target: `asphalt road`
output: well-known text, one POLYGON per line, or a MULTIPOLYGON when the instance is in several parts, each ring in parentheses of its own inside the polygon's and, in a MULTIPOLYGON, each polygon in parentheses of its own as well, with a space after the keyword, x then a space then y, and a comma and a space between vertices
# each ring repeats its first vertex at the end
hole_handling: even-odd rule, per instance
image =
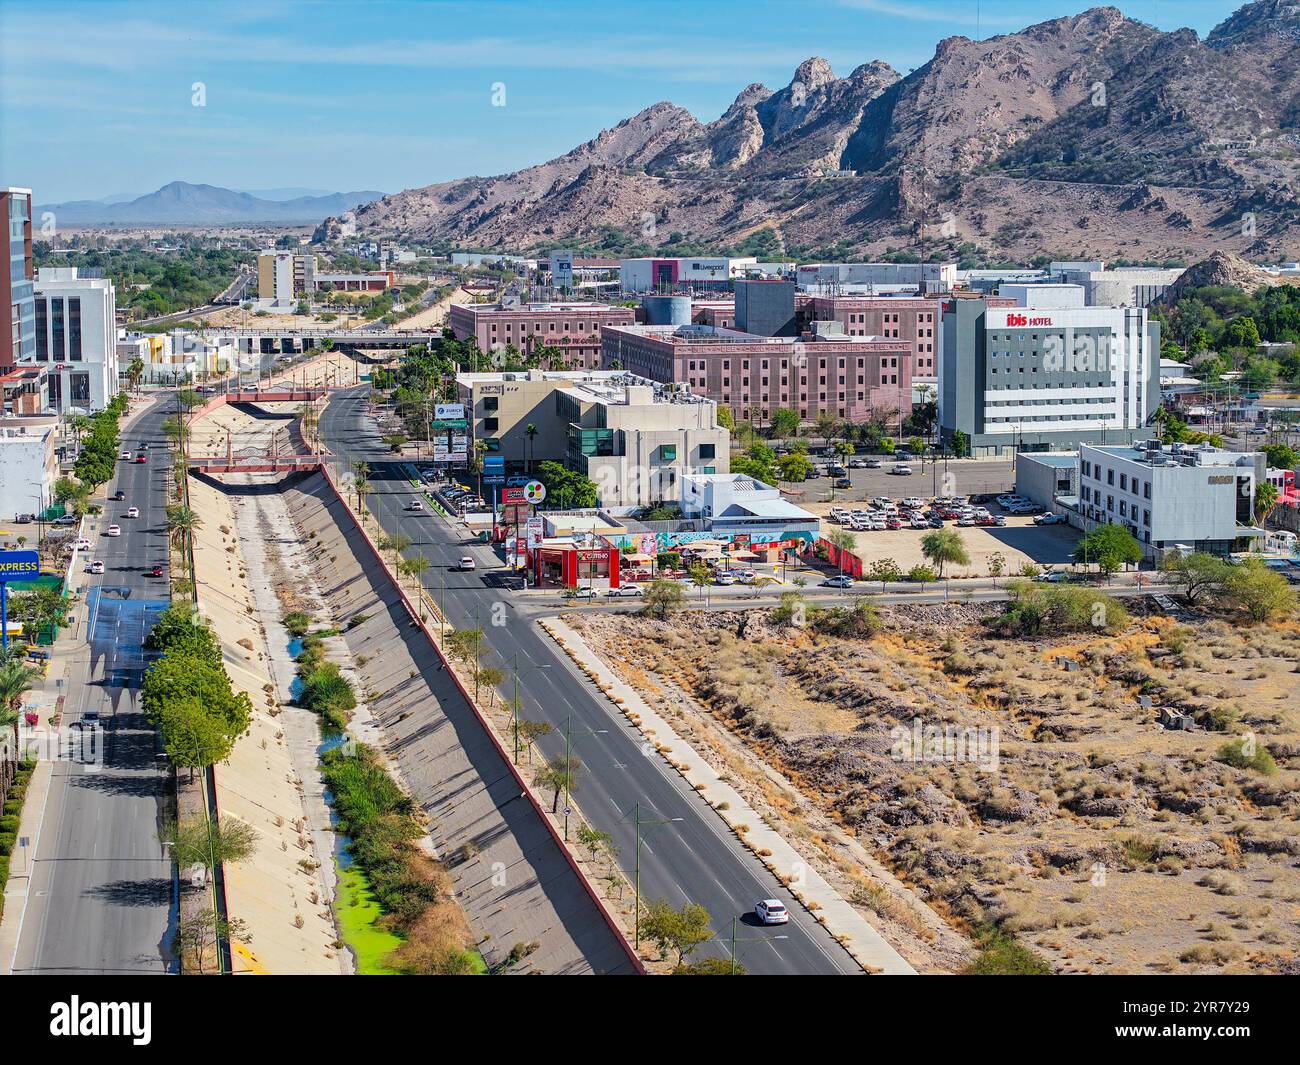
POLYGON ((470 539, 432 512, 408 513, 401 508, 416 494, 363 413, 365 389, 334 394, 321 419, 321 434, 342 473, 350 473, 352 461, 365 461, 371 465, 369 504, 387 533, 401 532, 413 541, 408 556, 424 555, 430 561, 423 582, 455 628, 481 627, 485 632, 482 665, 509 670, 518 655, 525 717, 547 720, 556 730, 537 745, 547 759, 564 754, 566 723, 570 730, 572 750, 582 763, 574 798, 592 826, 611 832, 627 882, 632 884, 636 846, 632 815, 639 802, 642 821, 681 819, 642 830, 642 899, 668 898, 675 906, 690 901, 707 907, 718 938, 700 951, 725 957, 733 915, 745 921, 737 954, 750 972, 758 974, 829 974, 861 972, 847 953, 732 836, 720 818, 652 752, 644 751, 644 737, 593 693, 587 681, 540 630, 518 596, 493 585, 499 562, 493 550, 470 539), (789 925, 769 930, 753 924, 752 906, 761 898, 781 898, 794 917, 789 925), (454 566, 467 553, 477 560, 476 572, 459 572, 454 566))
MULTIPOLYGON (((105 574, 75 573, 88 607, 87 620, 66 638, 81 642, 68 661, 63 726, 79 722, 87 710, 98 709, 102 718, 102 766, 66 759, 55 761, 35 847, 34 868, 13 960, 13 973, 72 973, 157 974, 175 971, 169 943, 174 924, 172 864, 157 840, 166 804, 167 771, 157 757, 156 734, 139 709, 139 687, 147 660, 141 644, 157 614, 166 607, 166 581, 146 575, 153 562, 166 564, 165 479, 169 463, 160 426, 167 413, 162 400, 131 423, 123 433, 123 449, 147 441, 156 448, 145 465, 122 462, 108 492, 123 488, 126 501, 108 504, 89 535, 94 545, 88 557, 105 561, 105 574), (104 537, 101 532, 114 522, 122 527, 121 537, 104 537), (125 518, 127 506, 140 508, 138 519, 125 518)), ((92 730, 82 753, 93 752, 92 730)))

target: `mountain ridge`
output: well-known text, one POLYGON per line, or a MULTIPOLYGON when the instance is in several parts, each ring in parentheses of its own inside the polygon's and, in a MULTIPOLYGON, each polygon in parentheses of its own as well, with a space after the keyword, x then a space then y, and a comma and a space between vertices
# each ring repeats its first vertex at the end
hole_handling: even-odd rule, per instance
POLYGON ((384 194, 377 191, 331 193, 321 196, 297 196, 285 199, 270 199, 218 186, 172 181, 151 193, 120 202, 84 200, 37 206, 34 210, 38 217, 44 212, 52 212, 58 225, 230 224, 268 222, 289 223, 315 223, 329 215, 351 210, 384 194))
POLYGON ((1019 259, 1056 249, 1116 258, 1201 258, 1216 247, 1254 258, 1295 257, 1300 213, 1293 159, 1300 144, 1300 71, 1293 47, 1300 34, 1300 10, 1283 0, 1256 0, 1230 15, 1202 41, 1190 30, 1161 31, 1102 6, 980 41, 954 35, 939 42, 932 59, 903 77, 879 59, 863 63, 842 79, 818 56, 802 62, 785 88, 747 85, 720 116, 706 123, 668 101, 657 102, 554 159, 507 174, 454 179, 381 197, 353 212, 359 232, 516 250, 565 244, 596 246, 611 225, 638 247, 653 251, 678 233, 697 245, 729 246, 768 228, 778 246, 806 252, 834 245, 872 254, 899 249, 951 253, 965 243, 1019 259))

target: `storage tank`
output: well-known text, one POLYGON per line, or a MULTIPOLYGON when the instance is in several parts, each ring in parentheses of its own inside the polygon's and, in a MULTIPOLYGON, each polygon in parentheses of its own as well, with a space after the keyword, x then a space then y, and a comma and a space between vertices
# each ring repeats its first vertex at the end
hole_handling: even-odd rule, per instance
POLYGON ((679 326, 690 324, 692 319, 691 300, 689 296, 677 295, 648 295, 642 298, 646 316, 647 324, 679 326))

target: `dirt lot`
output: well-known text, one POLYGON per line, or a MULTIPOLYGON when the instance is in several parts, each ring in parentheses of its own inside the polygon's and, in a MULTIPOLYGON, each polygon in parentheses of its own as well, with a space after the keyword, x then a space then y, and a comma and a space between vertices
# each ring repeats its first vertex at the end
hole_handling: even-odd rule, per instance
POLYGON ((1293 971, 1300 934, 1300 703, 1294 696, 1300 661, 1300 626, 1295 621, 1250 627, 1207 616, 1180 626, 1167 619, 1133 621, 1119 634, 1011 640, 988 636, 977 606, 954 604, 883 612, 880 632, 862 639, 822 635, 812 626, 777 625, 768 611, 680 615, 662 621, 641 615, 589 615, 571 620, 593 647, 634 685, 850 898, 878 921, 883 933, 922 971, 961 971, 975 954, 969 935, 995 922, 1059 973, 1293 971), (1276 759, 1276 774, 1231 767, 1215 758, 1226 741, 1250 735, 1276 759), (1203 723, 1193 731, 1166 731, 1155 720, 1160 707, 1178 707, 1203 723), (914 758, 908 750, 915 728, 940 730, 914 758))

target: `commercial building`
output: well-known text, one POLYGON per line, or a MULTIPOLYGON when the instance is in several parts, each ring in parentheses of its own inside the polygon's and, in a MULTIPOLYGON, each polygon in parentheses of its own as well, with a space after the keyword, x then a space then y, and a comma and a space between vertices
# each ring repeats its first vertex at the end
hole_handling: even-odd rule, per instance
POLYGON ((1107 269, 1104 263, 1054 263, 1049 266, 1049 273, 1058 281, 1083 287, 1087 306, 1146 307, 1180 277, 1185 268, 1164 268, 1132 267, 1107 269))
POLYGON ((457 376, 458 391, 475 442, 482 441, 489 453, 503 457, 507 468, 532 470, 541 461, 559 461, 596 482, 601 506, 619 509, 677 500, 680 477, 695 472, 726 472, 729 468, 729 432, 717 423, 717 406, 704 398, 620 371, 530 371, 519 373, 464 373, 457 376))
POLYGON ((635 322, 635 308, 587 302, 558 302, 511 305, 452 305, 449 324, 458 341, 473 337, 484 352, 502 352, 511 345, 525 357, 530 356, 540 346, 559 347, 565 367, 576 369, 596 369, 600 368, 601 330, 609 325, 629 325, 635 322))
POLYGON ((0 521, 10 522, 19 514, 39 514, 52 502, 52 491, 59 469, 55 446, 57 419, 51 416, 46 418, 0 418, 0 521))
POLYGON ((729 542, 784 549, 803 548, 816 541, 819 534, 819 518, 783 498, 777 488, 742 474, 690 474, 682 479, 680 503, 684 519, 705 519, 709 536, 729 542))
POLYGON ((49 408, 48 373, 46 368, 34 363, 20 365, 4 373, 0 373, 0 416, 8 415, 18 417, 44 414, 49 408))
POLYGON ((834 321, 840 323, 848 337, 873 337, 906 341, 910 347, 912 381, 914 385, 924 383, 930 385, 932 397, 938 381, 940 305, 936 299, 904 296, 819 296, 813 296, 808 314, 813 321, 834 321))
POLYGON ((752 280, 744 279, 734 282, 734 315, 735 327, 738 331, 766 337, 794 337, 800 332, 796 316, 795 295, 796 287, 793 281, 772 279, 752 280))
POLYGON ((760 262, 754 257, 698 256, 694 257, 651 257, 620 260, 620 282, 622 290, 627 293, 710 291, 728 291, 735 280, 746 278, 785 278, 794 272, 795 264, 791 262, 760 262))
POLYGON ((49 406, 61 412, 72 410, 96 411, 104 408, 119 389, 115 288, 98 270, 61 267, 40 269, 35 282, 35 362, 48 367, 49 406))
POLYGON ((934 294, 951 291, 957 283, 958 273, 956 263, 827 263, 802 265, 798 267, 796 278, 800 290, 816 294, 835 294, 847 287, 867 289, 869 295, 877 291, 908 290, 922 294, 934 294))
POLYGON ((0 189, 0 232, 5 238, 6 262, 0 273, 0 374, 10 370, 20 362, 32 361, 35 354, 35 318, 32 247, 31 189, 11 188, 0 189))
POLYGON ((1058 450, 1084 443, 1126 443, 1143 434, 1159 402, 1159 328, 1141 308, 1048 309, 992 307, 986 299, 952 299, 944 301, 939 399, 940 423, 945 440, 952 442, 963 433, 968 454, 999 455, 1024 450, 1058 450))
POLYGON ((360 273, 323 273, 319 271, 315 254, 268 250, 258 254, 258 291, 260 299, 282 307, 290 305, 302 296, 310 296, 325 288, 342 291, 382 292, 396 285, 395 273, 388 270, 360 273))
POLYGON ((605 328, 602 341, 604 366, 616 366, 657 381, 681 385, 730 409, 737 421, 769 422, 778 408, 795 409, 802 420, 811 421, 823 412, 840 419, 863 421, 876 412, 892 420, 910 413, 912 348, 906 340, 874 337, 822 336, 806 333, 797 338, 757 336, 735 330, 693 324, 682 326, 622 326, 605 328))

